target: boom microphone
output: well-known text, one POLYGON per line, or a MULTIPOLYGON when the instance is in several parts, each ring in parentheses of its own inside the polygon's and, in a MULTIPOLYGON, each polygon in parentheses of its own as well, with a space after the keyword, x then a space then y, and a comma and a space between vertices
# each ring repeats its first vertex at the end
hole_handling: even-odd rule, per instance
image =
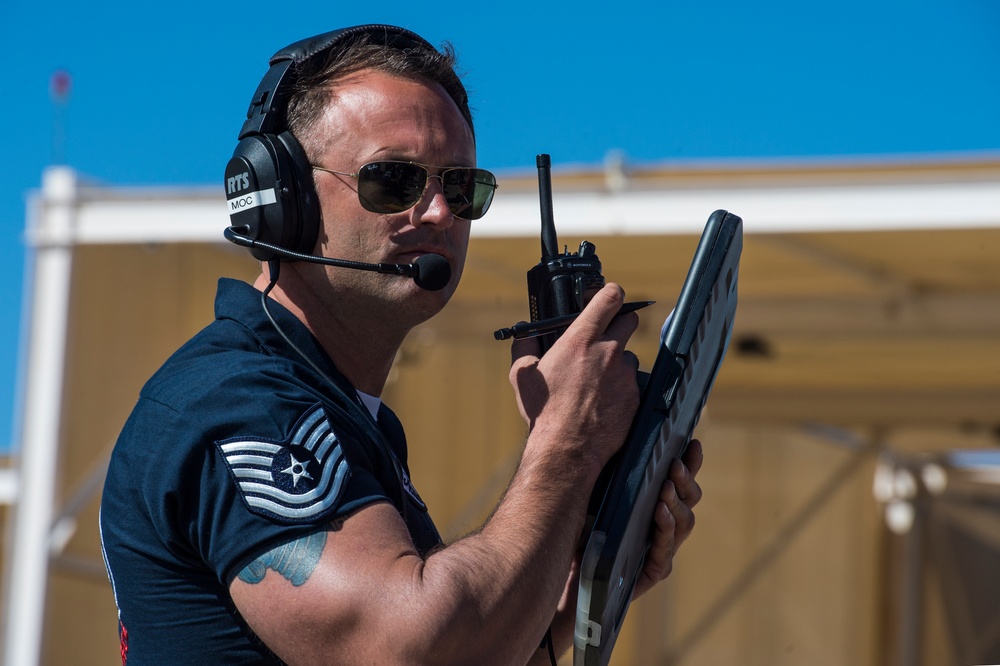
POLYGON ((430 291, 436 291, 443 288, 449 283, 451 276, 451 269, 447 259, 437 254, 428 254, 420 256, 412 264, 376 263, 367 263, 341 259, 322 257, 295 252, 269 243, 255 240, 241 234, 233 227, 229 227, 224 230, 224 238, 238 245, 249 248, 261 248, 287 258, 314 263, 403 276, 412 278, 418 287, 430 291))
POLYGON ((436 291, 441 289, 449 283, 451 276, 450 264, 443 256, 436 254, 426 254, 417 258, 413 264, 407 265, 407 268, 416 267, 416 275, 412 276, 417 286, 430 291, 436 291))

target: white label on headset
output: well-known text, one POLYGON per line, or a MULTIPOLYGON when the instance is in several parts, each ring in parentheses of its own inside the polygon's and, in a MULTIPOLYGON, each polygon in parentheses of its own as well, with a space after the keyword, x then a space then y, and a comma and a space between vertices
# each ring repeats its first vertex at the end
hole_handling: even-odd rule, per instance
POLYGON ((254 208, 264 205, 276 203, 277 199, 275 190, 270 189, 259 191, 251 192, 235 198, 228 199, 229 209, 230 215, 254 208))

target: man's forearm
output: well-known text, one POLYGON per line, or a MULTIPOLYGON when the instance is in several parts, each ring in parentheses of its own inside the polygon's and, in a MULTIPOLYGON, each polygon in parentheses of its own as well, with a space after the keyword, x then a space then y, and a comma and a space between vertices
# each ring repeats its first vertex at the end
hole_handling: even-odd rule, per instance
MULTIPOLYGON (((431 556, 424 565, 423 582, 428 585, 454 585, 467 590, 470 598, 460 604, 466 608, 452 628, 462 639, 456 647, 469 657, 470 640, 477 641, 484 654, 524 655, 509 663, 526 663, 537 649, 559 606, 567 604, 565 592, 595 474, 585 465, 543 453, 535 454, 530 443, 508 490, 492 516, 480 531, 431 556), (475 626, 479 622, 487 622, 487 626, 475 626)), ((557 650, 564 651, 572 639, 572 609, 564 609, 554 627, 557 650)))

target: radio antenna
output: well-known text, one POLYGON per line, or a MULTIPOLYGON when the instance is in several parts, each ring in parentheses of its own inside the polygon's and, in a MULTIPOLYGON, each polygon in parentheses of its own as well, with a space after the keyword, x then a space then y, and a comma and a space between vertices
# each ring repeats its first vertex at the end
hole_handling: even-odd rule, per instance
POLYGON ((549 154, 539 154, 536 158, 536 164, 538 171, 541 223, 541 239, 542 261, 547 261, 555 258, 559 253, 558 241, 554 223, 551 181, 551 162, 549 154))

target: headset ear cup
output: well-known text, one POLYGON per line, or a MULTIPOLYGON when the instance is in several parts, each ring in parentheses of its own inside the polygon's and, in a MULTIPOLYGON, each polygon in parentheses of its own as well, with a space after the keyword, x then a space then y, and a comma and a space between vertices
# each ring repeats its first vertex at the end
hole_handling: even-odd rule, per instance
MULTIPOLYGON (((303 235, 300 195, 300 179, 306 178, 307 203, 305 208, 311 212, 317 210, 315 190, 311 180, 311 170, 306 162, 303 166, 304 154, 291 134, 284 138, 266 134, 254 134, 241 140, 226 168, 227 199, 232 226, 240 233, 252 239, 301 253, 311 253, 318 233, 318 222, 313 222, 307 234, 303 235), (301 156, 297 160, 291 156, 288 145, 293 145, 301 156)), ((257 247, 250 250, 254 257, 263 262, 280 257, 265 249, 257 247)), ((318 219, 318 211, 312 214, 318 219)))
MULTIPOLYGON (((253 240, 276 244, 284 233, 285 206, 283 197, 278 196, 278 168, 273 149, 264 135, 252 135, 240 140, 226 167, 225 176, 228 208, 232 227, 240 234, 253 240)), ((253 248, 250 253, 259 260, 266 261, 274 257, 273 253, 260 248, 253 248)))

